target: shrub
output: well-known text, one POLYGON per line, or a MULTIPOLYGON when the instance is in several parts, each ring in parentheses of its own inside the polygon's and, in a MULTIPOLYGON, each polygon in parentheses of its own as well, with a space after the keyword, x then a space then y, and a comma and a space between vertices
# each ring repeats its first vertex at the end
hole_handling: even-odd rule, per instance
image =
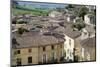
POLYGON ((85 7, 81 7, 83 8, 80 8, 78 15, 80 18, 81 16, 84 21, 84 15, 86 15, 87 14, 89 10, 85 7))
POLYGON ((79 31, 86 26, 85 25, 84 23, 78 23, 80 22, 72 24, 72 28, 77 28, 79 31))
POLYGON ((18 29, 18 33, 21 34, 23 34, 23 32, 30 32, 28 30, 21 27, 21 28, 18 29))

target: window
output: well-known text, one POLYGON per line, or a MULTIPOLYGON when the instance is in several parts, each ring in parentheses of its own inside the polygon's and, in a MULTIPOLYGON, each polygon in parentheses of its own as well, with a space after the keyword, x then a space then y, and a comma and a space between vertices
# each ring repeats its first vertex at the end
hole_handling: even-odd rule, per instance
POLYGON ((64 57, 66 57, 66 51, 64 49, 64 57))
POLYGON ((18 52, 14 51, 14 55, 18 54, 16 53, 18 52))
POLYGON ((67 57, 67 60, 69 60, 69 57, 67 57))
POLYGON ((46 63, 46 54, 43 54, 43 63, 46 63))
POLYGON ((90 61, 90 55, 88 51, 87 54, 87 61, 90 61))
POLYGON ((62 45, 59 46, 62 48, 62 45))
POLYGON ((20 54, 20 50, 17 50, 17 54, 20 54))
POLYGON ((71 40, 69 38, 69 44, 71 47, 71 40))
POLYGON ((67 54, 71 53, 70 52, 69 48, 67 51, 67 54))
POLYGON ((21 58, 17 58, 17 65, 21 65, 21 58))
POLYGON ((70 57, 72 57, 72 53, 70 51, 70 57))
POLYGON ((61 51, 61 55, 63 58, 64 54, 63 45, 60 45, 61 51))
POLYGON ((52 55, 52 60, 53 62, 55 58, 54 57, 55 54, 53 50, 52 55))
POLYGON ((53 45, 51 46, 52 50, 54 50, 54 46, 53 45))
POLYGON ((28 63, 32 63, 32 57, 28 57, 28 63))
POLYGON ((32 51, 32 49, 29 49, 29 53, 33 52, 32 51))
POLYGON ((84 57, 84 50, 85 52, 84 48, 81 48, 81 55, 83 59, 84 57))
POLYGON ((45 47, 43 47, 43 51, 45 51, 45 47))

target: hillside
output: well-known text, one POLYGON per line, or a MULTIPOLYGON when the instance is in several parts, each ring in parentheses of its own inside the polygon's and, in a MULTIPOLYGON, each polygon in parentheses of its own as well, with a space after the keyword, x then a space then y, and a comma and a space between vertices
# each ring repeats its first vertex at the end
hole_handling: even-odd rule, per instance
POLYGON ((12 11, 13 15, 25 14, 29 14, 40 15, 48 15, 48 14, 50 10, 48 9, 35 8, 30 8, 32 7, 28 8, 30 7, 17 6, 16 7, 12 7, 12 11))

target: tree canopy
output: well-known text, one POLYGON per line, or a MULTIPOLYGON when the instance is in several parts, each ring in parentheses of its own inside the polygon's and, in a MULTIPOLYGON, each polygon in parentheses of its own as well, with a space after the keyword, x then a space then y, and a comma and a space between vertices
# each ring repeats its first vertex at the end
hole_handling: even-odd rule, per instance
POLYGON ((72 28, 75 28, 79 30, 79 31, 86 26, 85 25, 84 23, 77 22, 72 24, 72 28))
POLYGON ((89 11, 88 8, 87 8, 84 6, 80 8, 78 15, 80 18, 81 16, 84 21, 84 17, 88 12, 89 11))

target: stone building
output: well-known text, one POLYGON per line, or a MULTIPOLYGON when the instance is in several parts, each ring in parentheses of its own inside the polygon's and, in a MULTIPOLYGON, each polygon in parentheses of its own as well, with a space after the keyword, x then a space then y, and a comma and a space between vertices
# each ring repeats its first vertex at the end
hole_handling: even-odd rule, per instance
POLYGON ((49 14, 49 16, 53 18, 60 17, 63 15, 61 12, 55 11, 51 11, 49 14))
POLYGON ((63 52, 64 46, 64 39, 59 38, 52 36, 47 35, 45 34, 43 35, 32 32, 26 32, 28 33, 24 33, 23 35, 15 37, 17 42, 17 43, 12 45, 14 46, 12 49, 12 60, 11 58, 12 62, 12 65, 25 65, 38 64, 51 63, 55 63, 59 62, 58 63, 62 60, 64 56, 63 52))
POLYGON ((88 38, 82 41, 81 44, 81 57, 80 61, 95 61, 96 59, 96 41, 95 37, 91 37, 93 38, 88 38))
POLYGON ((86 27, 82 29, 82 33, 81 38, 82 40, 92 37, 94 37, 96 32, 95 31, 94 26, 92 26, 86 25, 86 27))
POLYGON ((88 14, 84 16, 84 22, 88 25, 90 25, 95 26, 96 22, 96 17, 95 16, 91 14, 88 14))

